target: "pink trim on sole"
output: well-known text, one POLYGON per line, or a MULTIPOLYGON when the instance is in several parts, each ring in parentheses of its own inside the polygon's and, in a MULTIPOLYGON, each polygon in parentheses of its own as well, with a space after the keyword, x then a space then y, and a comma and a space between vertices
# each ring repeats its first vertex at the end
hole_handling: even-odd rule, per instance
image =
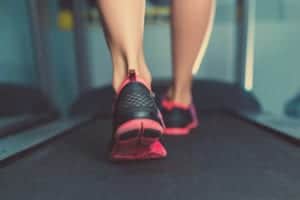
POLYGON ((162 126, 157 122, 153 120, 147 119, 141 118, 143 119, 134 119, 126 122, 119 126, 117 130, 115 136, 117 140, 122 134, 132 131, 137 130, 138 130, 142 132, 148 129, 153 130, 155 130, 161 133, 163 133, 164 130, 162 126))
POLYGON ((181 128, 165 128, 164 130, 164 134, 167 135, 179 136, 182 135, 188 135, 192 129, 196 128, 198 125, 199 124, 198 121, 195 121, 191 123, 186 126, 187 127, 181 128))
POLYGON ((190 105, 186 105, 181 103, 166 99, 167 98, 164 98, 161 103, 164 108, 168 110, 171 110, 175 108, 179 108, 184 110, 188 110, 190 107, 190 105))
POLYGON ((189 105, 188 106, 180 103, 169 100, 165 98, 164 98, 161 103, 164 108, 168 110, 171 110, 175 108, 179 108, 185 110, 189 110, 192 116, 193 121, 185 127, 171 128, 165 127, 164 132, 164 134, 169 135, 179 136, 182 135, 188 135, 192 129, 196 128, 198 125, 199 124, 197 114, 196 109, 193 103, 192 103, 189 105))
POLYGON ((110 156, 112 161, 130 161, 141 160, 160 159, 164 158, 167 156, 167 152, 165 148, 160 142, 161 141, 157 141, 148 146, 138 143, 132 141, 131 143, 124 144, 118 143, 114 144, 112 150, 112 151, 110 156))

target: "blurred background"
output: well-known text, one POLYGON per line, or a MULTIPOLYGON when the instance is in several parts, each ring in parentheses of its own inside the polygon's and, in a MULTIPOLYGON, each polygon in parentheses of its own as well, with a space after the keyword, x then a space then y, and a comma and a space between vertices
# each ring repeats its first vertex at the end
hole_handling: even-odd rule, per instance
MULTIPOLYGON (((31 1, 20 1, 17 5, 14 1, 6 0, 0 0, 0 36, 1 40, 0 51, 0 83, 41 89, 50 101, 60 112, 65 113, 78 96, 80 91, 90 88, 100 87, 109 84, 111 80, 111 63, 99 21, 99 16, 94 0, 84 2, 79 13, 84 30, 78 35, 85 35, 80 44, 76 44, 74 29, 74 8, 72 8, 72 0, 65 0, 45 1, 38 3, 31 1), (78 63, 86 62, 85 77, 80 80, 77 67, 78 63), (36 33, 38 27, 33 27, 33 23, 39 24, 42 33, 36 33), (84 54, 82 60, 78 59, 77 54, 84 54), (81 48, 80 52, 76 52, 76 47, 81 48), (40 19, 31 19, 36 16, 40 19)), ((278 0, 266 1, 256 1, 255 12, 255 46, 253 91, 261 103, 264 109, 274 113, 296 115, 293 109, 299 109, 296 96, 300 91, 300 83, 299 79, 300 69, 299 65, 300 25, 300 2, 296 0, 278 0)), ((217 13, 213 35, 205 58, 200 71, 197 75, 196 79, 215 79, 228 82, 234 82, 236 54, 236 9, 237 5, 235 0, 218 0, 217 5, 217 13)), ((146 21, 145 42, 146 57, 155 78, 170 78, 171 71, 168 14, 167 1, 154 0, 148 2, 146 21)))
MULTIPOLYGON (((83 94, 93 89, 109 85, 111 81, 111 63, 99 19, 99 15, 94 0, 63 0, 41 1, 29 0, 16 3, 9 0, 0 0, 0 42, 0 113, 2 117, 47 112, 54 115, 67 116, 72 105, 83 94)), ((300 25, 300 2, 296 0, 278 0, 266 1, 250 1, 247 26, 253 34, 253 68, 249 74, 250 84, 246 89, 250 91, 256 96, 264 111, 283 116, 287 116, 295 118, 300 117, 300 83, 299 79, 300 69, 299 65, 300 25)), ((217 13, 212 38, 206 55, 196 79, 204 79, 215 80, 227 83, 235 83, 237 67, 241 56, 243 42, 239 32, 243 27, 243 21, 239 19, 240 6, 237 0, 217 0, 217 13)), ((168 0, 153 0, 147 2, 147 10, 145 30, 145 47, 146 57, 155 79, 170 79, 171 71, 169 19, 168 0)))

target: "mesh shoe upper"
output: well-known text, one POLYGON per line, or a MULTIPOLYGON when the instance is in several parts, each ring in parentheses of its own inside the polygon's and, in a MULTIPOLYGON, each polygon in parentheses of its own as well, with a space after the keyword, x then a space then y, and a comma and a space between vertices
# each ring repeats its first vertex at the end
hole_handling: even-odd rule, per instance
POLYGON ((159 116, 159 111, 155 101, 151 92, 145 85, 137 81, 129 82, 120 92, 115 103, 114 116, 114 126, 116 127, 120 125, 125 122, 133 119, 144 118, 150 119, 158 122, 162 124, 161 120, 159 116))
POLYGON ((173 127, 176 128, 180 127, 184 127, 191 123, 193 120, 192 114, 191 113, 189 109, 173 108, 171 110, 165 109, 167 108, 162 108, 161 112, 162 112, 164 120, 165 125, 169 128, 173 127))

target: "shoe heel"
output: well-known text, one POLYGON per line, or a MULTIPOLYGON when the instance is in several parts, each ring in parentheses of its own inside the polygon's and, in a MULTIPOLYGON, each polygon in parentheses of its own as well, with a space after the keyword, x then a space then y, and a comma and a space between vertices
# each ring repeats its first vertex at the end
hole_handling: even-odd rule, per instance
POLYGON ((119 136, 116 140, 117 141, 121 144, 130 145, 131 143, 131 146, 138 145, 138 143, 142 144, 143 145, 150 145, 156 141, 158 141, 160 138, 162 134, 163 133, 159 130, 151 129, 145 129, 144 124, 141 122, 139 127, 136 128, 136 130, 132 130, 124 133, 120 135, 119 136))
POLYGON ((157 141, 161 138, 162 134, 163 133, 158 130, 150 129, 144 129, 141 136, 141 140, 140 138, 142 144, 145 145, 150 145, 157 141))
POLYGON ((116 130, 115 137, 116 140, 127 140, 133 138, 139 137, 149 139, 149 140, 159 138, 162 134, 164 130, 162 126, 157 122, 153 120, 149 119, 135 119, 127 122, 122 125, 116 130))
POLYGON ((154 130, 146 130, 142 129, 132 131, 125 137, 120 137, 119 139, 115 139, 112 146, 112 151, 110 155, 110 161, 138 160, 153 159, 157 159, 164 158, 167 154, 166 150, 160 142, 159 139, 161 135, 161 132, 154 130))
POLYGON ((147 148, 159 140, 163 132, 163 128, 158 124, 154 121, 147 119, 140 119, 138 120, 133 120, 128 122, 119 130, 118 134, 115 134, 115 138, 113 144, 111 158, 113 160, 120 160, 128 158, 129 155, 133 155, 137 149, 143 148, 147 148))

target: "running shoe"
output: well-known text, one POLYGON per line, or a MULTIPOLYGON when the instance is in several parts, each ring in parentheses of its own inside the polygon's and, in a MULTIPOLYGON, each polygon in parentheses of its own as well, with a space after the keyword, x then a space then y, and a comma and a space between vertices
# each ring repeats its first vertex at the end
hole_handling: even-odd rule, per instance
POLYGON ((196 110, 194 104, 192 103, 189 105, 185 105, 166 99, 168 98, 163 98, 161 101, 161 111, 164 121, 165 125, 164 134, 169 135, 186 135, 190 133, 192 129, 196 128, 199 124, 196 110))
POLYGON ((113 111, 113 135, 112 142, 111 159, 116 161, 121 160, 140 160, 157 159, 166 157, 167 152, 160 140, 164 130, 164 123, 160 112, 154 99, 154 96, 150 87, 144 81, 136 75, 135 71, 131 70, 126 80, 122 84, 116 94, 113 111))

